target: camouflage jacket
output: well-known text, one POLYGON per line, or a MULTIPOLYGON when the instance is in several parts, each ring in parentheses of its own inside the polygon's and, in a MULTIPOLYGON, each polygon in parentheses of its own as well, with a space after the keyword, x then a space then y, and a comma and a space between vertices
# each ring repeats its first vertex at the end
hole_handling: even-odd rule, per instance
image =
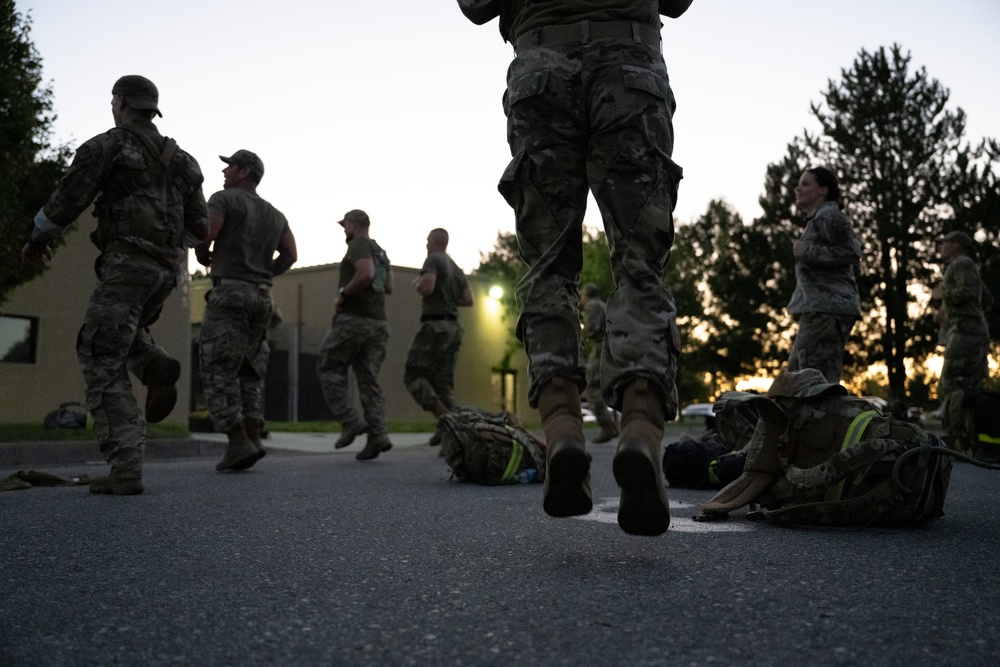
POLYGON ((77 151, 69 170, 36 218, 35 226, 50 236, 58 235, 94 201, 99 228, 91 237, 101 250, 112 240, 121 240, 168 266, 177 266, 185 256, 185 247, 193 247, 208 233, 208 215, 202 188, 203 177, 197 162, 180 148, 171 154, 163 149, 177 145, 163 138, 151 121, 143 120, 115 128, 84 143, 77 151), (164 152, 153 156, 150 146, 164 152), (161 156, 169 161, 164 169, 161 156))
POLYGON ((836 202, 829 201, 824 203, 808 217, 803 233, 797 244, 795 264, 796 287, 788 306, 789 314, 796 315, 812 312, 852 315, 860 317, 860 302, 856 279, 860 264, 861 252, 860 242, 849 221, 836 202))
POLYGON ((989 334, 984 310, 992 304, 993 298, 981 279, 979 271, 971 257, 962 254, 949 261, 943 277, 941 288, 943 309, 945 316, 941 331, 946 335, 953 331, 964 334, 981 335, 989 334))

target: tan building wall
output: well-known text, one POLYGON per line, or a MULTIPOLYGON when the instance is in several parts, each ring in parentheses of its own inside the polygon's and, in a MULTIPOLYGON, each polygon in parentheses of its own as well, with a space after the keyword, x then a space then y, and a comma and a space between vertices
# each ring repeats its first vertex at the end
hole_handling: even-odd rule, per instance
MULTIPOLYGON (((500 377, 492 369, 501 361, 509 336, 507 323, 503 321, 501 305, 487 294, 491 285, 481 280, 470 278, 475 300, 473 307, 460 309, 460 322, 465 332, 456 370, 455 401, 496 410, 501 408, 500 377)), ((283 320, 268 336, 274 350, 291 352, 297 348, 301 354, 316 355, 330 325, 338 282, 339 264, 329 264, 292 270, 275 278, 272 294, 283 320)), ((428 420, 432 418, 419 407, 406 390, 403 381, 404 366, 409 348, 419 326, 421 299, 411 284, 418 274, 418 269, 396 266, 394 270, 395 290, 386 300, 391 336, 379 378, 386 396, 388 421, 428 420)), ((520 415, 530 417, 527 401, 526 358, 522 350, 515 355, 512 364, 516 370, 516 386, 509 386, 507 394, 513 393, 515 400, 511 406, 520 415)), ((204 314, 204 295, 211 285, 206 278, 191 282, 191 319, 196 329, 204 314)), ((297 369, 303 386, 307 375, 316 376, 314 363, 297 369)))
MULTIPOLYGON (((38 278, 14 291, 0 306, 0 314, 38 317, 39 321, 36 364, 0 363, 0 423, 40 423, 46 414, 64 402, 84 402, 84 383, 76 357, 76 338, 95 283, 94 262, 99 253, 88 238, 97 223, 88 211, 67 234, 66 242, 56 253, 50 268, 38 278)), ((186 424, 188 415, 189 389, 190 308, 187 301, 185 284, 168 298, 160 319, 151 329, 154 340, 182 362, 182 374, 178 387, 178 407, 165 422, 186 424)), ((140 406, 145 402, 145 388, 133 377, 140 406)))

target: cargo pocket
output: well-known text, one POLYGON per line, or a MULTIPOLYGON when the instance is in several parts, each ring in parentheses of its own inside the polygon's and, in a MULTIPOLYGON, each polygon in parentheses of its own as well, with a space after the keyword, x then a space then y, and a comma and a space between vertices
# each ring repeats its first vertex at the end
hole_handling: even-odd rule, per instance
POLYGON ((505 114, 509 114, 510 109, 519 102, 538 95, 545 91, 548 75, 548 70, 541 70, 520 75, 508 82, 508 87, 503 99, 503 106, 505 114))
POLYGON ((674 98, 667 79, 647 69, 639 67, 624 65, 622 71, 624 85, 628 88, 642 91, 666 101, 673 112, 675 104, 674 98))

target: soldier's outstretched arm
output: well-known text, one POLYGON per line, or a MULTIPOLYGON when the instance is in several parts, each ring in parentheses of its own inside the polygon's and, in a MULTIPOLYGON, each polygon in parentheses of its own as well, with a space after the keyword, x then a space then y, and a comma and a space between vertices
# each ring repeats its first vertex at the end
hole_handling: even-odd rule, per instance
POLYGON ((670 18, 676 18, 682 15, 690 6, 693 0, 659 0, 659 13, 670 18))
POLYGON ((482 25, 499 16, 501 4, 502 0, 458 0, 458 3, 463 13, 469 20, 478 25, 482 25))

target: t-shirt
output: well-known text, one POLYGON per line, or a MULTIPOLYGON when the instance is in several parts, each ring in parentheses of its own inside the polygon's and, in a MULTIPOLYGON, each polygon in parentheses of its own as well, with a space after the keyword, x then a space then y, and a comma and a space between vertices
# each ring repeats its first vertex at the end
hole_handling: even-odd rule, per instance
POLYGON ((660 25, 658 0, 548 0, 544 2, 526 2, 522 0, 513 0, 515 4, 511 29, 511 34, 514 38, 529 30, 543 26, 576 23, 584 20, 595 21, 633 21, 655 26, 660 25))
POLYGON ((435 287, 433 293, 423 297, 422 306, 422 315, 457 315, 459 302, 468 285, 467 279, 460 267, 444 252, 438 252, 428 255, 421 269, 421 273, 432 273, 436 275, 435 287))
POLYGON ((227 188, 212 195, 208 202, 209 212, 219 212, 225 217, 225 221, 214 243, 211 268, 212 277, 241 280, 259 284, 271 284, 274 254, 289 225, 284 215, 254 192, 241 188, 227 188))
POLYGON ((339 280, 339 287, 344 288, 356 274, 356 261, 366 259, 372 259, 375 265, 375 278, 371 284, 360 293, 347 296, 344 303, 343 312, 367 318, 386 320, 385 301, 385 286, 389 269, 389 261, 385 252, 373 239, 363 238, 355 238, 349 242, 347 251, 340 265, 339 280))

